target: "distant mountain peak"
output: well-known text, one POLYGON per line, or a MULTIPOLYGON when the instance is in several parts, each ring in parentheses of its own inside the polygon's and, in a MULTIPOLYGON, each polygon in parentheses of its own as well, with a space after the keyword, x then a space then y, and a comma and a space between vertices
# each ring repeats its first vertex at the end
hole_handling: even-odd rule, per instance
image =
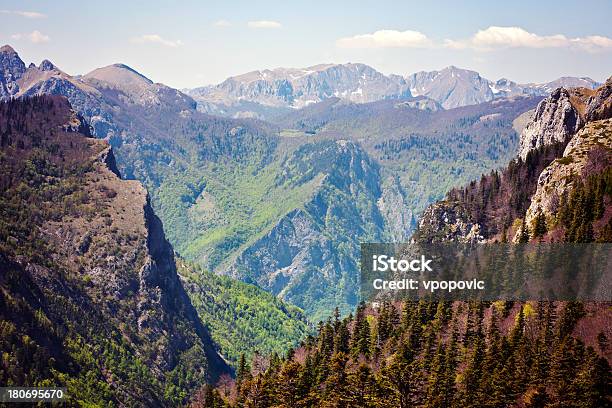
POLYGON ((413 95, 423 95, 435 100, 447 109, 468 105, 476 104, 492 100, 494 96, 492 91, 489 85, 489 81, 481 77, 479 73, 475 71, 460 68, 453 65, 451 65, 441 70, 428 72, 424 71, 415 73, 405 78, 413 95))
POLYGON ((46 59, 42 61, 38 68, 42 71, 51 71, 55 69, 57 69, 55 65, 47 59, 46 59))
POLYGON ((16 51, 8 44, 1 47, 0 48, 0 53, 15 53, 16 55, 16 51))
POLYGON ((334 97, 357 103, 363 103, 386 99, 406 98, 411 96, 403 77, 395 75, 385 75, 366 64, 358 63, 347 63, 345 64, 319 64, 304 68, 276 68, 272 70, 254 71, 228 78, 220 84, 191 90, 188 94, 196 98, 205 109, 213 105, 213 110, 227 110, 244 103, 256 104, 262 107, 283 109, 304 107, 334 97))
POLYGON ((116 63, 104 67, 98 68, 84 75, 83 78, 88 79, 94 79, 113 84, 125 86, 126 85, 135 85, 139 84, 144 85, 150 85, 154 82, 144 75, 127 65, 122 63, 116 63))
POLYGON ((26 68, 24 63, 14 49, 8 45, 5 45, 0 48, 0 99, 13 96, 19 92, 19 87, 18 80, 24 75, 26 68))

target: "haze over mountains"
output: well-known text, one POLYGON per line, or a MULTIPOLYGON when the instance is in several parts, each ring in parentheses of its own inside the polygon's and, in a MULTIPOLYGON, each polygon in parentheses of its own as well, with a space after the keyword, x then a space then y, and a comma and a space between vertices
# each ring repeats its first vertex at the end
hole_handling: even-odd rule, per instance
POLYGON ((350 102, 363 103, 386 99, 393 99, 425 96, 439 103, 446 109, 481 103, 498 98, 521 95, 544 96, 554 89, 561 86, 572 87, 579 86, 591 88, 597 87, 598 83, 589 78, 563 77, 547 83, 539 84, 520 84, 504 78, 494 81, 482 77, 477 72, 450 66, 439 71, 419 72, 404 77, 400 75, 385 75, 366 65, 348 63, 346 64, 326 64, 300 69, 290 69, 280 68, 272 70, 254 71, 241 75, 228 78, 220 84, 185 90, 190 95, 198 102, 199 109, 206 112, 237 117, 257 117, 270 119, 276 111, 288 108, 300 108, 333 97, 337 97, 350 102))

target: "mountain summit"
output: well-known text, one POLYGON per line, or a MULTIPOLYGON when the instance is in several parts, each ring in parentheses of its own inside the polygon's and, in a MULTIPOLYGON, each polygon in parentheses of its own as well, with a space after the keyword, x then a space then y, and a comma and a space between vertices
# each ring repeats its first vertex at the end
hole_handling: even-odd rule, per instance
POLYGON ((454 66, 450 66, 440 71, 423 72, 423 71, 410 75, 406 79, 410 87, 411 93, 416 96, 421 95, 426 96, 439 102, 445 109, 468 105, 472 105, 492 100, 494 98, 494 94, 490 86, 490 81, 481 77, 477 72, 458 68, 454 66))
POLYGON ((395 75, 387 76, 364 64, 346 63, 348 64, 322 64, 300 69, 292 68, 279 68, 272 70, 255 71, 229 78, 217 85, 193 89, 187 92, 199 102, 203 110, 218 113, 245 102, 252 102, 265 106, 280 108, 300 108, 333 97, 338 97, 352 102, 363 103, 384 99, 410 97, 410 92, 405 80, 401 76, 395 75))
POLYGON ((219 84, 184 91, 197 101, 199 109, 209 113, 233 117, 253 116, 270 120, 274 115, 283 114, 289 108, 300 108, 331 98, 340 98, 345 101, 356 103, 366 103, 381 100, 423 96, 439 103, 446 109, 478 104, 500 98, 520 96, 546 96, 559 87, 578 87, 596 88, 599 84, 589 78, 563 77, 547 83, 536 83, 520 84, 505 78, 494 81, 485 78, 475 71, 464 69, 451 65, 439 71, 421 71, 404 77, 397 75, 384 75, 368 65, 357 63, 341 64, 323 64, 305 68, 279 68, 271 70, 255 71, 229 78, 219 84))
POLYGON ((5 45, 0 48, 0 99, 13 96, 19 92, 19 86, 17 82, 23 75, 25 73, 26 69, 25 65, 13 48, 8 45, 5 45))

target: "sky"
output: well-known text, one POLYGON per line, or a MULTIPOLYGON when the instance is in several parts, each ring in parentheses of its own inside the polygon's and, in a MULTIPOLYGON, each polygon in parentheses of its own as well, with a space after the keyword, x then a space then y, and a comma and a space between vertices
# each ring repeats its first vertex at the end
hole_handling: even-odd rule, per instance
POLYGON ((221 82, 225 78, 254 70, 281 67, 306 67, 322 63, 362 62, 384 73, 405 75, 422 70, 431 71, 451 65, 475 70, 488 79, 508 78, 518 82, 546 82, 562 76, 587 76, 601 82, 612 74, 612 2, 608 0, 569 1, 517 0, 510 2, 484 1, 389 1, 297 0, 269 1, 124 0, 86 1, 0 0, 0 44, 10 44, 27 64, 48 59, 69 74, 84 74, 96 68, 114 63, 125 63, 155 81, 177 88, 189 88, 221 82))

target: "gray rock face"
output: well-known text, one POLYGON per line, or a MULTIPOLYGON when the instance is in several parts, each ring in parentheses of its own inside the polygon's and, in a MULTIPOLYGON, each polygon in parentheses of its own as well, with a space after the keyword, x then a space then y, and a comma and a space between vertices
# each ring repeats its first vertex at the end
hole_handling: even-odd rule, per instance
POLYGON ((410 88, 411 93, 415 96, 421 95, 426 96, 437 101, 446 109, 462 106, 476 104, 492 100, 494 96, 493 92, 490 87, 490 81, 480 76, 477 72, 451 66, 439 71, 426 72, 422 71, 408 76, 406 80, 410 88))
POLYGON ((570 100, 570 92, 563 88, 558 88, 547 98, 541 101, 536 109, 533 120, 526 126, 521 135, 519 151, 518 156, 524 159, 530 151, 544 145, 549 145, 553 143, 566 140, 583 126, 584 122, 578 111, 572 104, 570 100))
POLYGON ((391 242, 406 242, 410 237, 416 225, 414 214, 407 201, 406 193, 402 187, 397 177, 388 177, 383 184, 381 196, 378 201, 378 208, 386 222, 386 232, 391 242))
POLYGON ((191 90, 187 92, 203 105, 212 103, 222 106, 231 106, 246 100, 267 106, 299 108, 332 97, 336 97, 355 102, 361 103, 390 98, 410 97, 410 93, 404 79, 397 75, 386 76, 367 65, 350 63, 335 65, 331 64, 314 66, 302 69, 280 69, 256 71, 230 78, 218 85, 191 90))
POLYGON ((17 53, 10 46, 6 45, 0 48, 0 99, 15 96, 19 91, 19 86, 17 82, 23 75, 25 73, 26 69, 24 62, 20 59, 17 53))
POLYGON ((427 208, 422 216, 418 226, 419 230, 417 240, 423 240, 427 242, 437 243, 444 242, 458 242, 462 243, 477 242, 483 242, 485 239, 481 232, 481 226, 477 223, 470 222, 462 207, 450 202, 443 201, 433 204, 427 208))
POLYGON ((592 121, 606 119, 612 117, 612 76, 602 86, 598 88, 596 93, 588 98, 587 105, 585 111, 585 116, 588 121, 592 121))

